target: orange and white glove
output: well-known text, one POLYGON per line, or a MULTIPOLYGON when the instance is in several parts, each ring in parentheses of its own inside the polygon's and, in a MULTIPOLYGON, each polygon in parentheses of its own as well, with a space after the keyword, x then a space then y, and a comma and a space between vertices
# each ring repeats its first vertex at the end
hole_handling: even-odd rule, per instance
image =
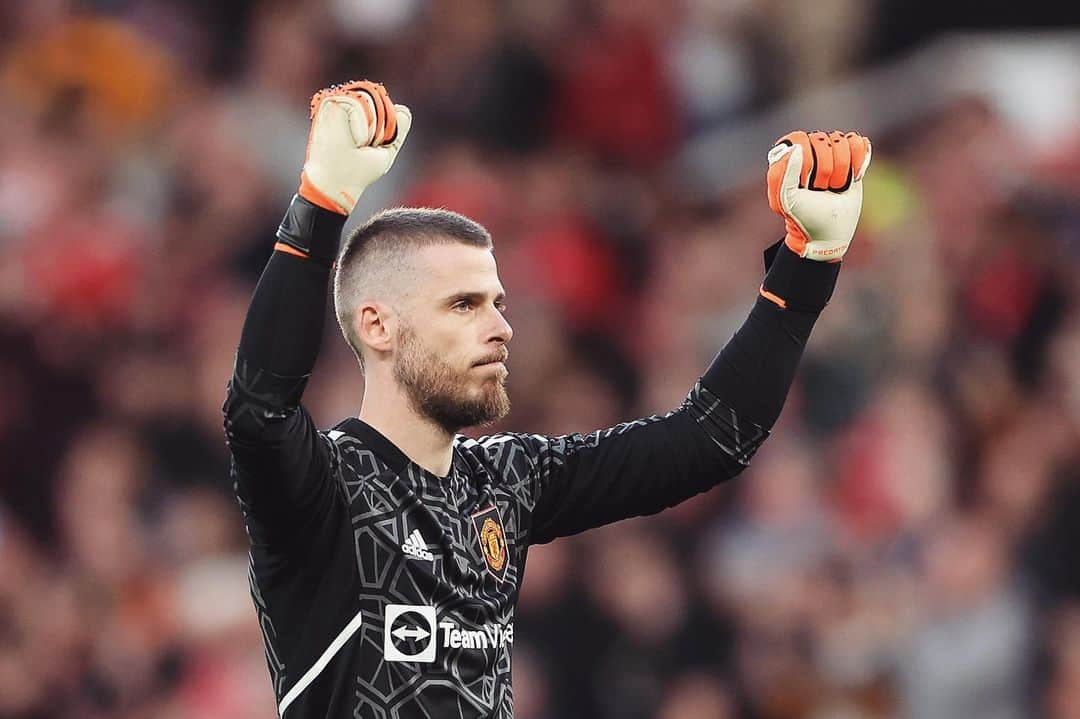
POLYGON ((786 231, 785 244, 796 254, 806 259, 828 262, 839 262, 847 251, 853 237, 861 211, 863 191, 862 182, 871 160, 872 148, 869 139, 854 132, 815 132, 795 131, 781 137, 769 152, 767 178, 769 203, 772 210, 784 218, 786 231))
POLYGON ((406 106, 393 104, 383 85, 368 81, 354 81, 320 90, 311 100, 311 126, 298 195, 325 209, 345 215, 351 212, 364 190, 388 171, 407 137, 412 121, 411 113, 406 106))

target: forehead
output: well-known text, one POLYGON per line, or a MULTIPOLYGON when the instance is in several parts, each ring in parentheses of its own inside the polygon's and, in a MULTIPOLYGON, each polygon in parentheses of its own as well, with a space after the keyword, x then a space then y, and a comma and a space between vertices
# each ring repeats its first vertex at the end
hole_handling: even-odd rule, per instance
POLYGON ((456 291, 485 292, 501 293, 502 287, 498 278, 495 258, 490 249, 453 242, 425 246, 418 249, 414 259, 418 270, 423 278, 421 287, 417 288, 425 295, 441 295, 456 291))

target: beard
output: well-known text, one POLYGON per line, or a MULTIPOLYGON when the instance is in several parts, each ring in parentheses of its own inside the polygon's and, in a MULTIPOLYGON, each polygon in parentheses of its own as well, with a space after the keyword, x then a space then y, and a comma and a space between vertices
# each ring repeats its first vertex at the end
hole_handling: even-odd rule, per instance
POLYGON ((404 389, 415 410, 451 434, 467 427, 488 424, 505 416, 510 411, 510 402, 504 383, 506 375, 486 378, 481 385, 478 393, 469 389, 474 382, 467 371, 459 372, 441 357, 427 348, 412 329, 406 326, 401 329, 399 353, 393 368, 393 377, 404 389))

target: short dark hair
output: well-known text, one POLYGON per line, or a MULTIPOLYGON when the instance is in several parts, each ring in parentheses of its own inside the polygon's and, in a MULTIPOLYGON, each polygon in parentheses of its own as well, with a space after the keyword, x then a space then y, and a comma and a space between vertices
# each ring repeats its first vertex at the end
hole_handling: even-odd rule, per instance
POLYGON ((354 322, 357 305, 362 301, 387 290, 387 285, 380 286, 380 280, 384 281, 404 268, 409 254, 419 248, 434 244, 459 243, 491 250, 493 243, 490 234, 482 225, 461 214, 441 208, 420 208, 398 207, 378 212, 348 235, 339 253, 334 278, 334 298, 336 315, 344 336, 356 355, 362 369, 363 363, 359 340, 355 333, 354 322))

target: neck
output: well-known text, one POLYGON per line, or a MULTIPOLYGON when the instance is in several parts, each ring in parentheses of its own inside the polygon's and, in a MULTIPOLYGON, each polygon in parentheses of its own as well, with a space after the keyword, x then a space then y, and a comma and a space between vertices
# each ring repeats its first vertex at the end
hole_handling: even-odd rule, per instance
POLYGON ((369 377, 366 382, 359 418, 378 431, 395 445, 414 463, 440 477, 448 476, 451 467, 454 435, 417 412, 407 396, 397 383, 388 378, 369 377))

